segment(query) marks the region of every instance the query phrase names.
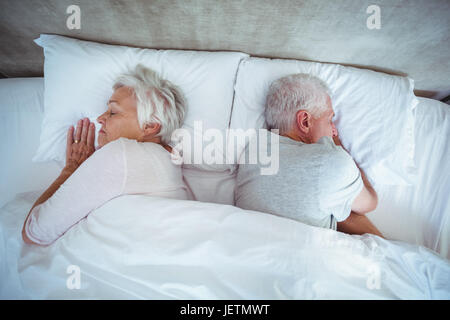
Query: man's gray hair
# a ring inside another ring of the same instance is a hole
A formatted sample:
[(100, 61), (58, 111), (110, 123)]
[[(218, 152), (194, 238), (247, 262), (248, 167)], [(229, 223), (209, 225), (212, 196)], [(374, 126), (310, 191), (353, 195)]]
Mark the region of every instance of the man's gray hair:
[(320, 117), (323, 112), (327, 110), (327, 98), (330, 94), (330, 90), (324, 82), (318, 78), (308, 74), (300, 73), (287, 76), (274, 81), (270, 86), (266, 100), (265, 113), (265, 117), (268, 129), (279, 129), (280, 134), (284, 134), (290, 131), (295, 123), (295, 116), (298, 110), (306, 110), (315, 118)]
[(133, 73), (120, 75), (113, 86), (114, 90), (125, 86), (133, 89), (137, 104), (137, 114), (140, 127), (144, 128), (146, 124), (154, 123), (158, 123), (162, 126), (157, 136), (161, 137), (162, 142), (168, 144), (171, 140), (171, 135), (174, 130), (181, 127), (183, 123), (186, 111), (186, 102), (184, 96), (179, 88), (169, 81), (163, 79), (154, 71), (139, 64), (136, 68)]

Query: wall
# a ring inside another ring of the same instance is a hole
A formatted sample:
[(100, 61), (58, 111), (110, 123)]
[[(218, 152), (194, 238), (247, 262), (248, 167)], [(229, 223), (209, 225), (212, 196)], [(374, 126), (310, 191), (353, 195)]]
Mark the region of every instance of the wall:
[[(407, 75), (414, 78), (419, 95), (428, 96), (450, 91), (450, 0), (418, 0), (412, 1), (400, 0), (378, 1), (345, 0), (335, 1), (316, 0), (312, 1), (209, 1), (205, 0), (191, 1), (164, 0), (160, 1), (120, 1), (26, 0), (10, 1), (0, 0), (0, 73), (8, 77), (27, 76), (41, 76), (43, 72), (43, 51), (31, 41), (42, 33), (52, 33), (108, 43), (131, 45), (142, 47), (208, 50), (225, 50), (242, 51), (256, 56), (289, 58), (346, 64), (401, 75)], [(81, 7), (81, 30), (69, 30), (66, 26), (66, 7), (75, 3)], [(367, 29), (366, 21), (370, 14), (365, 13), (370, 4), (377, 4), (381, 10), (381, 28), (372, 30)]]

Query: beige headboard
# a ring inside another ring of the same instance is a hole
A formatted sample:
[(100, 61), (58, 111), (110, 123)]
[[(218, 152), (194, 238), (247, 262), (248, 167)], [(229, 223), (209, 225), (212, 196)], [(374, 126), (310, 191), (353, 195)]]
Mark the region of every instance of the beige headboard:
[[(113, 0), (0, 0), (0, 73), (7, 77), (28, 76), (43, 76), (43, 50), (31, 41), (41, 33), (60, 34), (87, 40), (141, 47), (206, 50), (228, 50), (245, 52), (255, 56), (290, 58), (344, 64), (413, 77), (420, 94), (426, 96), (450, 90), (450, 0), (336, 0), (285, 1), (247, 0), (239, 1), (185, 0), (137, 1)], [(69, 30), (65, 23), (70, 15), (66, 13), (67, 7), (73, 4), (78, 5), (81, 11), (80, 30)], [(374, 14), (365, 12), (370, 5), (377, 5), (380, 9), (380, 29), (368, 29), (366, 20)]]

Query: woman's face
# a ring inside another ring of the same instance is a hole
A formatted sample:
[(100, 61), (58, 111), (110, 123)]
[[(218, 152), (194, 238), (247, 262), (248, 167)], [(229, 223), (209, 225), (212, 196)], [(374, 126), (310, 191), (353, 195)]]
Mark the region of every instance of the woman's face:
[(137, 140), (139, 141), (143, 134), (143, 130), (140, 128), (137, 115), (137, 103), (132, 89), (128, 87), (121, 87), (116, 89), (108, 102), (108, 107), (107, 111), (98, 117), (97, 120), (102, 126), (98, 136), (98, 145), (100, 147), (121, 137)]

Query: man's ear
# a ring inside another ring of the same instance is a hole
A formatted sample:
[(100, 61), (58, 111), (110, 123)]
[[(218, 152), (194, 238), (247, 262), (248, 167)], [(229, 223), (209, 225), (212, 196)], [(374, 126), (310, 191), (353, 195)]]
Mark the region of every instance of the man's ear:
[(296, 123), (297, 129), (301, 132), (299, 133), (308, 134), (311, 128), (311, 115), (305, 110), (298, 110), (296, 114)]
[(143, 131), (144, 129), (144, 136), (153, 136), (159, 133), (160, 129), (161, 129), (161, 125), (158, 123), (150, 123), (145, 125)]

